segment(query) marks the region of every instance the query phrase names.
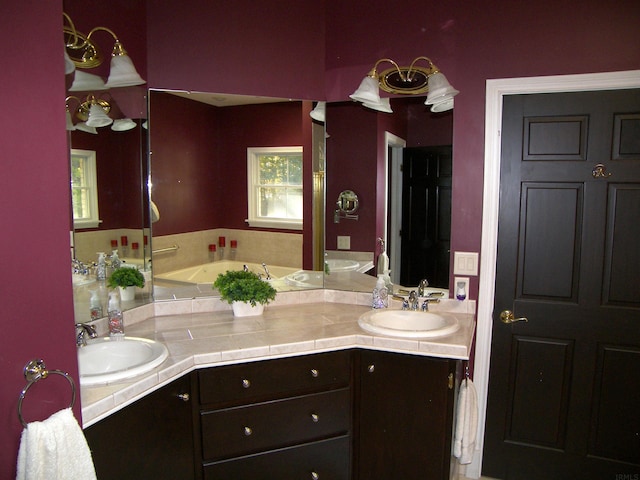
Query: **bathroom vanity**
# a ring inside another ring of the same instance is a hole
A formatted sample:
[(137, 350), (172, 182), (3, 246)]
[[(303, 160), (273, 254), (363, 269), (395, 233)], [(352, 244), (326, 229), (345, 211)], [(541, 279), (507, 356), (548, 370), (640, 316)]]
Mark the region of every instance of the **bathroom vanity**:
[[(369, 308), (355, 305), (322, 304), (305, 306), (271, 307), (256, 322), (263, 338), (273, 340), (284, 325), (296, 341), (243, 350), (244, 354), (257, 357), (230, 360), (222, 351), (219, 364), (211, 361), (211, 352), (193, 355), (195, 365), (171, 382), (85, 428), (99, 478), (169, 478), (214, 480), (261, 479), (373, 479), (449, 479), (454, 403), (461, 361), (469, 357), (450, 354), (459, 346), (469, 351), (473, 328), (472, 315), (459, 315), (469, 322), (448, 340), (432, 339), (428, 343), (446, 359), (429, 352), (427, 342), (373, 336), (357, 328), (357, 317)], [(236, 332), (242, 323), (227, 314), (214, 314)], [(200, 315), (189, 315), (190, 326), (181, 326), (197, 337)], [(160, 316), (154, 325), (134, 328), (137, 337), (150, 328), (156, 333)], [(113, 385), (96, 389), (113, 392)], [(291, 325), (298, 316), (298, 331)], [(169, 344), (169, 350), (178, 351), (175, 345)], [(206, 363), (197, 366), (200, 357)]]

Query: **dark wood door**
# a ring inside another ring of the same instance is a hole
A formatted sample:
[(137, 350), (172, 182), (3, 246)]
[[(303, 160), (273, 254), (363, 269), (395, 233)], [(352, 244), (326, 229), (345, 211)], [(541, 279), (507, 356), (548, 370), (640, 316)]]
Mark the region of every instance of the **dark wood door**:
[(449, 277), (452, 159), (452, 146), (439, 146), (437, 147), (403, 148), (402, 185), (402, 215), (400, 284), (408, 286), (417, 286), (425, 277), (433, 287), (448, 288)]
[(449, 375), (454, 375), (456, 366), (454, 361), (393, 353), (362, 350), (356, 358), (357, 377), (356, 420), (356, 457), (354, 462), (357, 480), (449, 480), (450, 453), (452, 434), (454, 390), (449, 388)]
[[(640, 467), (640, 276), (640, 90), (511, 96), (505, 98), (503, 114), (501, 184), (495, 302), (483, 475), (503, 479), (545, 480), (574, 478), (595, 479), (637, 478)], [(506, 324), (499, 319), (505, 309), (529, 320)]]

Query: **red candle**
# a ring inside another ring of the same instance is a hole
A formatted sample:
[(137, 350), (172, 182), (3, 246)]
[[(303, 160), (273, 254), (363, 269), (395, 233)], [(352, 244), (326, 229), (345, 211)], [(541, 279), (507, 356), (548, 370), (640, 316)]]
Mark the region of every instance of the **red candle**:
[(134, 250), (138, 250), (139, 248), (139, 243), (137, 242), (133, 242), (132, 245), (132, 249)]
[(115, 240), (111, 240), (111, 247), (113, 248), (117, 248), (118, 244), (117, 240), (113, 239)]
[(237, 249), (237, 240), (231, 240), (230, 245), (231, 245), (231, 249)]
[(127, 236), (121, 236), (121, 245), (124, 246), (128, 246), (128, 240)]
[(218, 245), (220, 248), (224, 248), (225, 246), (226, 240), (224, 236), (220, 236), (218, 241)]
[(216, 245), (214, 244), (209, 244), (208, 247), (209, 251), (212, 252), (216, 252)]

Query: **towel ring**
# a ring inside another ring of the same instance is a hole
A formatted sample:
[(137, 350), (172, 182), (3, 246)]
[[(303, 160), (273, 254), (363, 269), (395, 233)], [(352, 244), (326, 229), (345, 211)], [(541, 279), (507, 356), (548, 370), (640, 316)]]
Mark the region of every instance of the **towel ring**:
[(69, 381), (72, 391), (72, 397), (69, 409), (74, 407), (76, 396), (76, 387), (73, 378), (67, 373), (60, 370), (47, 370), (44, 361), (41, 359), (36, 359), (29, 362), (24, 368), (24, 376), (28, 383), (21, 392), (18, 402), (18, 416), (21, 423), (24, 427), (28, 427), (24, 419), (22, 413), (22, 403), (30, 387), (41, 379), (47, 378), (48, 374), (56, 374), (64, 376)]

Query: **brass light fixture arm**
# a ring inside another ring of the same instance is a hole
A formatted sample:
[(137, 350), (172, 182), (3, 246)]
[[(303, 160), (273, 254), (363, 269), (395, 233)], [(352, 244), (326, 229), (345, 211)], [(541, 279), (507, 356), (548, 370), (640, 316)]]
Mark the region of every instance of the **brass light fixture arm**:
[(430, 71), (429, 75), (431, 75), (439, 72), (439, 70), (428, 57), (424, 56), (419, 56), (413, 60), (409, 67), (407, 73), (407, 77), (410, 81), (413, 77), (413, 73), (415, 72), (414, 67), (416, 63), (421, 60), (427, 61), (429, 65), (429, 71)]
[(399, 66), (396, 62), (391, 59), (385, 58), (378, 60), (368, 74), (369, 77), (375, 78), (379, 78), (379, 76), (377, 72), (377, 68), (381, 63), (386, 62), (390, 63), (395, 66), (396, 70), (403, 80), (405, 80), (405, 79), (404, 75)]

